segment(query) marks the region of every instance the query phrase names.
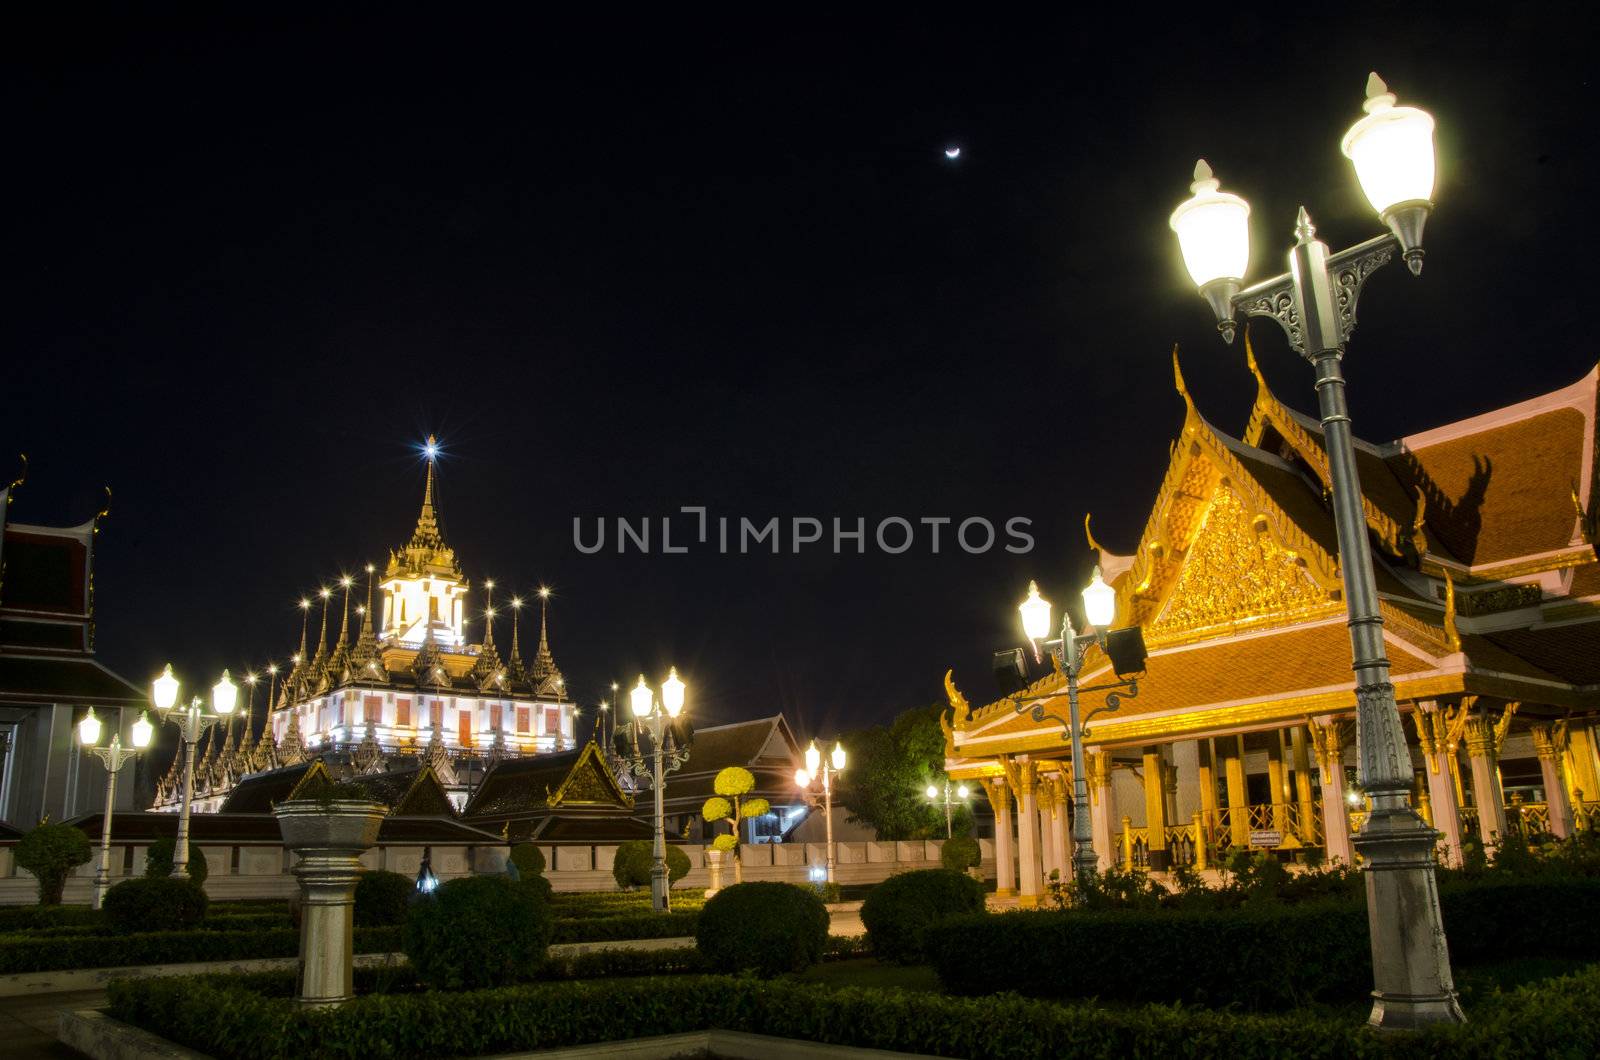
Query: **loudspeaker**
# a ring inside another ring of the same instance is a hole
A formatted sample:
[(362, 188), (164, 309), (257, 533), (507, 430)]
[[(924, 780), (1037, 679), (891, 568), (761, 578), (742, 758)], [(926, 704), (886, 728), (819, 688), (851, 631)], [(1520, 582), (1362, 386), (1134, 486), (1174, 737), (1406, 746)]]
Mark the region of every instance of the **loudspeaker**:
[(1145, 673), (1147, 654), (1140, 627), (1132, 626), (1110, 631), (1106, 636), (1105, 650), (1117, 675), (1123, 677)]
[(1001, 697), (1009, 697), (1026, 688), (1031, 682), (1028, 676), (1027, 658), (1028, 652), (1024, 649), (1017, 648), (995, 651), (993, 657), (993, 672)]

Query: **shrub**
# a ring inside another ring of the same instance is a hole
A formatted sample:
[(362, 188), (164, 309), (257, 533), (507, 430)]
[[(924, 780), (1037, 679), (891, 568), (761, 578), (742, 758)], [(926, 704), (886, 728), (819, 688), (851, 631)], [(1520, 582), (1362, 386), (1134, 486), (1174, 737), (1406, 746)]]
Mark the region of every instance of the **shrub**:
[(519, 885), (534, 894), (540, 901), (548, 906), (552, 903), (554, 894), (552, 885), (548, 879), (540, 875), (523, 876), (518, 880)]
[(189, 930), (198, 927), (206, 914), (208, 899), (203, 889), (193, 880), (163, 877), (125, 880), (110, 888), (105, 896), (104, 911), (111, 928), (119, 934)]
[(411, 898), (416, 892), (415, 883), (409, 876), (396, 872), (381, 870), (363, 871), (355, 889), (354, 900), (355, 924), (361, 927), (389, 926), (403, 924), (406, 919)]
[(519, 843), (512, 846), (510, 852), (510, 860), (515, 866), (522, 879), (542, 876), (546, 865), (545, 859), (541, 849), (537, 845), (530, 843)]
[(820, 898), (809, 888), (778, 882), (739, 883), (720, 891), (703, 906), (695, 931), (696, 945), (715, 969), (735, 973), (751, 970), (764, 977), (801, 970), (819, 961), (828, 935), (829, 915)]
[(504, 985), (530, 979), (544, 962), (553, 920), (547, 905), (532, 891), (502, 876), (476, 876), (452, 880), (440, 886), (432, 899), (412, 905), (405, 932), (405, 951), (419, 978), (434, 989), (470, 989)]
[[(148, 878), (171, 876), (173, 869), (176, 841), (174, 837), (164, 837), (154, 841), (147, 850), (144, 875)], [(201, 850), (191, 839), (189, 846), (189, 860), (187, 866), (189, 878), (198, 885), (203, 885), (208, 875), (208, 864)]]
[[(644, 840), (630, 840), (619, 845), (614, 861), (613, 876), (619, 886), (623, 888), (649, 886), (651, 882), (651, 871), (653, 864), (652, 842)], [(688, 857), (679, 847), (669, 844), (665, 847), (669, 886), (687, 874), (690, 868)]]
[(650, 912), (598, 918), (559, 919), (554, 922), (552, 941), (557, 943), (588, 942), (651, 938), (681, 938), (695, 935), (701, 913), (693, 910), (674, 910), (665, 914)]
[(60, 905), (66, 880), (72, 869), (90, 861), (91, 849), (87, 836), (77, 828), (62, 824), (52, 824), (44, 822), (27, 832), (14, 847), (14, 858), (16, 865), (34, 875), (38, 882), (38, 901), (41, 906)]
[(984, 907), (983, 884), (963, 873), (942, 868), (909, 872), (892, 876), (868, 892), (860, 913), (873, 952), (881, 959), (909, 963), (920, 963), (924, 960), (923, 935), (929, 926), (949, 916), (983, 911)]
[[(119, 967), (297, 956), (301, 933), (289, 928), (266, 931), (194, 930), (190, 931), (138, 933), (129, 935), (92, 935), (69, 938), (0, 938), (0, 974), (6, 974), (86, 968)], [(401, 928), (373, 928), (355, 930), (356, 953), (389, 953), (401, 948)]]
[(946, 840), (941, 848), (940, 859), (942, 866), (948, 870), (960, 872), (981, 866), (981, 849), (978, 840), (965, 836), (957, 836)]

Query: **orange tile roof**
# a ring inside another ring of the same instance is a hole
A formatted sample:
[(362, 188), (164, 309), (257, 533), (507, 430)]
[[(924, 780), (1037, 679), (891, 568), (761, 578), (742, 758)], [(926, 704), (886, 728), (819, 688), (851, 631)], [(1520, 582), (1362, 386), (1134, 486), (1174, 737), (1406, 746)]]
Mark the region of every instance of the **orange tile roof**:
[(1580, 685), (1600, 685), (1600, 620), (1538, 629), (1506, 630), (1471, 639), (1486, 641), (1523, 660), (1529, 665), (1563, 680)]

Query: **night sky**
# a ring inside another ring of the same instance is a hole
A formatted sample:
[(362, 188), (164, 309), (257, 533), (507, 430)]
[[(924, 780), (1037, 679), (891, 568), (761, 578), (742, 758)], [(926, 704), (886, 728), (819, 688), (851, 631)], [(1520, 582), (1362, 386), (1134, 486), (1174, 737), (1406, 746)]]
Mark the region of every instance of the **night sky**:
[[(1252, 281), (1281, 270), (1300, 202), (1334, 250), (1382, 231), (1337, 144), (1359, 113), (1368, 69), (1437, 118), (1440, 175), (1421, 280), (1392, 265), (1368, 283), (1346, 369), (1358, 435), (1382, 441), (1554, 389), (1580, 378), (1600, 354), (1578, 314), (1594, 297), (1594, 101), (1584, 8), (1518, 9), (1497, 22), (1246, 18), (1206, 13), (978, 24), (728, 14), (698, 22), (469, 21), (209, 24), (164, 20), (11, 25), (4, 45), (6, 298), (0, 472), (9, 481), (18, 450), (33, 461), (10, 518), (63, 525), (91, 517), (108, 482), (116, 498), (97, 545), (97, 632), (104, 661), (141, 684), (169, 659), (192, 682), (290, 654), (299, 636), (296, 598), (384, 556), (409, 537), (422, 491), (421, 439), (439, 434), (442, 526), (475, 585), (553, 586), (552, 646), (577, 700), (590, 705), (615, 681), (680, 666), (700, 725), (784, 711), (804, 735), (852, 728), (937, 698), (948, 665), (976, 704), (992, 698), (989, 652), (1020, 640), (1015, 609), (1031, 576), (1060, 603), (1086, 579), (1085, 510), (1108, 548), (1134, 547), (1182, 420), (1168, 350), (1182, 343), (1188, 384), (1208, 419), (1237, 435), (1255, 392), (1238, 347), (1224, 347), (1183, 269), (1167, 220), (1201, 155), (1252, 205)], [(678, 507), (700, 504), (714, 517), (866, 519), (868, 554), (832, 556), (830, 541), (783, 555), (660, 554), (659, 519), (675, 515), (674, 544), (697, 529)], [(967, 555), (949, 539), (887, 556), (869, 540), (872, 526), (891, 516), (1032, 520), (1033, 553)], [(1289, 404), (1313, 409), (1311, 374), (1269, 324), (1255, 329), (1263, 369)], [(614, 553), (616, 517), (653, 520), (651, 555)], [(611, 521), (606, 553), (586, 557), (573, 546), (573, 518)], [(1156, 25), (1220, 21), (1213, 36), (1151, 36)]]

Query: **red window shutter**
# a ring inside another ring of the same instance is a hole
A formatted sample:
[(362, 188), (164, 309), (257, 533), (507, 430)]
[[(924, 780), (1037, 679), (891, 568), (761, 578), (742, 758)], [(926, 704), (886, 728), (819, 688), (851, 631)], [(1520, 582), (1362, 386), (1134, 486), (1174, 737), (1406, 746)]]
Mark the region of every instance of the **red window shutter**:
[(531, 729), (531, 708), (523, 707), (517, 708), (517, 731), (520, 733), (528, 733)]
[(436, 701), (431, 704), (431, 725), (442, 729), (444, 722), (444, 711), (442, 702)]
[(411, 702), (409, 698), (399, 697), (396, 702), (396, 726), (411, 726)]
[(365, 721), (371, 722), (375, 724), (381, 724), (383, 700), (381, 696), (369, 696), (364, 697)]
[(556, 707), (546, 707), (546, 733), (550, 735), (558, 735), (560, 732), (560, 709)]
[(473, 721), (470, 711), (463, 710), (458, 712), (459, 736), (459, 742), (462, 747), (472, 747)]
[(498, 730), (501, 728), (502, 714), (502, 709), (500, 704), (491, 704), (489, 709), (490, 719), (490, 730)]

